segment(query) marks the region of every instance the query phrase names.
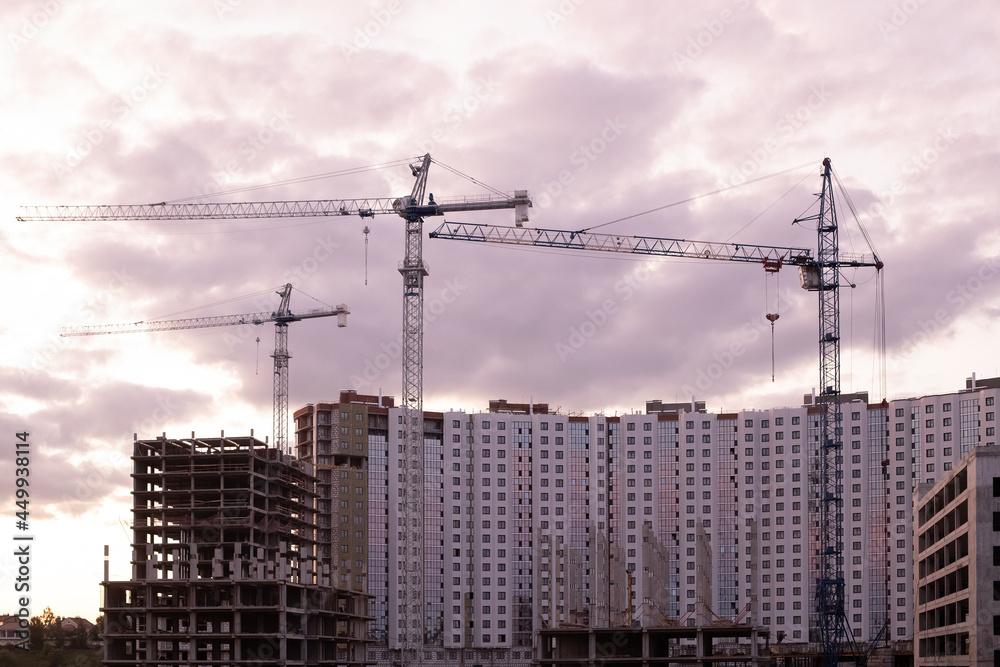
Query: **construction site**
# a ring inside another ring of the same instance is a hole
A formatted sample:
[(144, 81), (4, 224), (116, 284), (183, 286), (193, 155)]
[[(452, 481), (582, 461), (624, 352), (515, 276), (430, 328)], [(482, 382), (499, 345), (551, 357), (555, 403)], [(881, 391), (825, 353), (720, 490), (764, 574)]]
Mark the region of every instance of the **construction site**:
[[(135, 440), (133, 457), (134, 511), (132, 580), (105, 583), (106, 664), (451, 665), (757, 665), (914, 664), (913, 491), (993, 435), (978, 428), (979, 406), (992, 405), (1000, 383), (985, 381), (951, 394), (893, 401), (840, 392), (840, 291), (843, 269), (873, 270), (880, 281), (883, 263), (876, 254), (840, 256), (832, 163), (823, 160), (817, 213), (794, 222), (816, 224), (818, 249), (694, 241), (527, 228), (528, 192), (436, 200), (426, 193), (430, 154), (409, 167), (416, 181), (409, 196), (382, 199), (131, 206), (28, 207), (25, 220), (164, 220), (397, 215), (405, 221), (401, 400), (343, 390), (336, 401), (320, 398), (295, 410), (289, 438), (287, 324), (309, 317), (339, 316), (344, 327), (347, 305), (313, 312), (291, 312), (288, 284), (274, 313), (78, 328), (72, 336), (275, 322), (274, 441), (263, 443), (250, 437)], [(514, 227), (445, 222), (429, 235), (433, 239), (757, 264), (770, 276), (786, 266), (799, 270), (801, 286), (819, 300), (819, 387), (799, 406), (712, 414), (693, 396), (690, 403), (647, 402), (646, 409), (621, 416), (562, 414), (543, 403), (494, 401), (483, 412), (427, 411), (423, 404), (423, 219), (450, 212), (513, 209)], [(931, 433), (959, 433), (954, 447), (930, 449)], [(925, 415), (953, 412), (963, 427)]]
[(340, 590), (331, 585), (330, 565), (316, 558), (315, 478), (311, 466), (251, 438), (194, 438), (177, 440), (163, 438), (134, 442), (133, 467), (133, 552), (131, 581), (104, 581), (105, 659), (106, 665), (261, 665), (366, 664), (367, 601), (364, 594)]

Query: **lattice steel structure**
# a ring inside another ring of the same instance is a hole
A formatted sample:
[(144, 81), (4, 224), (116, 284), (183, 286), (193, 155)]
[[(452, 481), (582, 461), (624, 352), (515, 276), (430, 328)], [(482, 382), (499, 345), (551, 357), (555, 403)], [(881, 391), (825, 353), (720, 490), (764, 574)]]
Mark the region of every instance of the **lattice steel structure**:
[(798, 219), (794, 222), (815, 220), (817, 230), (817, 260), (802, 268), (802, 287), (817, 292), (819, 299), (819, 327), (820, 389), (816, 398), (816, 405), (819, 409), (818, 446), (815, 459), (817, 466), (814, 491), (816, 503), (818, 558), (815, 584), (818, 639), (822, 645), (825, 664), (833, 666), (838, 663), (841, 643), (850, 631), (845, 613), (845, 595), (843, 541), (843, 416), (841, 410), (840, 325), (839, 291), (842, 267), (883, 267), (878, 258), (845, 260), (840, 257), (838, 221), (833, 191), (831, 161), (826, 157), (822, 164), (822, 189), (819, 195), (819, 212), (815, 215)]

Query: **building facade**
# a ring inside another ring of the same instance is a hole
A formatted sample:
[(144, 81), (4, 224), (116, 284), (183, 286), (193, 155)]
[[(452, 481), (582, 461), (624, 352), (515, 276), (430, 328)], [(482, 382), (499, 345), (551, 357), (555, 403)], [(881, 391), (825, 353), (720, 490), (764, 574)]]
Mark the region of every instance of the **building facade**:
[(915, 554), (916, 628), (914, 644), (916, 665), (991, 665), (1000, 662), (1000, 574), (1000, 448), (979, 447), (973, 449), (947, 474), (934, 484), (928, 482), (918, 487), (915, 499)]
[[(815, 646), (818, 639), (814, 599), (819, 543), (814, 526), (819, 506), (817, 484), (821, 412), (807, 396), (802, 406), (720, 413), (706, 412), (704, 405), (648, 403), (646, 411), (617, 416), (552, 414), (546, 405), (492, 401), (487, 412), (425, 412), (425, 660), (526, 663), (533, 658), (534, 629), (591, 627), (693, 625), (719, 620), (764, 626), (787, 645)], [(995, 405), (1000, 380), (971, 381), (961, 392), (869, 404), (864, 394), (842, 397), (842, 535), (836, 546), (842, 557), (848, 621), (857, 642), (913, 640), (913, 489), (941, 478), (973, 447), (995, 444)], [(321, 407), (352, 424), (331, 447), (352, 450), (357, 427), (367, 441), (368, 540), (364, 556), (366, 584), (373, 621), (370, 635), (381, 648), (375, 662), (388, 662), (398, 641), (396, 585), (401, 570), (398, 532), (403, 412), (384, 399), (345, 392), (338, 403), (309, 405), (296, 412), (300, 453), (319, 441), (309, 429)]]

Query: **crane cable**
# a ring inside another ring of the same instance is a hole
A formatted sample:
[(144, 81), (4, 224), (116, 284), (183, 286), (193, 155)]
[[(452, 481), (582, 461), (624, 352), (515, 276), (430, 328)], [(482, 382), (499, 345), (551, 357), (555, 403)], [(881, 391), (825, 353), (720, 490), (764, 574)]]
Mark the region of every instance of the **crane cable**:
[(313, 175), (232, 189), (180, 198), (166, 201), (167, 204), (171, 204), (203, 199), (220, 195), (226, 195), (253, 191), (286, 185), (297, 184), (309, 182), (348, 175), (358, 174), (381, 169), (407, 165), (416, 158), (412, 157), (393, 161), (334, 171)]
[(486, 189), (500, 196), (504, 197), (509, 196), (505, 192), (484, 183), (458, 170), (432, 158), (432, 162), (438, 165), (448, 171), (454, 174)]
[(844, 186), (837, 172), (834, 169), (833, 174), (842, 196), (847, 203), (848, 207), (856, 221), (868, 246), (872, 253), (877, 259), (878, 253), (873, 241), (868, 232), (847, 190)]
[(810, 177), (812, 173), (806, 173), (800, 181), (790, 188), (780, 197), (754, 217), (742, 227), (731, 235), (725, 242), (730, 242), (739, 234), (755, 222), (767, 212), (795, 190), (804, 182), (806, 178)]
[(771, 174), (748, 180), (742, 183), (731, 185), (709, 192), (694, 196), (668, 204), (644, 211), (640, 212), (582, 229), (578, 233), (586, 232), (609, 225), (663, 210), (727, 191), (754, 183), (814, 165), (812, 161)]
[(166, 319), (176, 318), (177, 316), (197, 311), (204, 309), (248, 299), (254, 297), (264, 295), (281, 288), (279, 287), (262, 290), (248, 294), (227, 299), (208, 304), (187, 309), (168, 314), (145, 319), (148, 323)]
[[(877, 374), (878, 390), (883, 400), (887, 400), (887, 369), (886, 346), (885, 288), (883, 268), (879, 263), (876, 267), (876, 294), (874, 332), (875, 357), (873, 361), (873, 376)], [(880, 263), (878, 252), (848, 192), (838, 174), (835, 170), (833, 174), (843, 198), (857, 223), (865, 241), (876, 260)]]

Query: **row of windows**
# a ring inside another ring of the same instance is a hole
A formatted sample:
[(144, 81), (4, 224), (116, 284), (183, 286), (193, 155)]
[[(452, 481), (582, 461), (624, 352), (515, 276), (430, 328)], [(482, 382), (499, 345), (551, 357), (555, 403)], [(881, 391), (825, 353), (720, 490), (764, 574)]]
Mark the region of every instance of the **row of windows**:
[[(950, 412), (952, 409), (952, 405), (949, 401), (942, 404), (942, 412)], [(934, 404), (929, 404), (925, 405), (924, 412), (927, 414), (934, 414)], [(896, 408), (895, 415), (898, 418), (905, 416), (904, 408)], [(993, 397), (986, 397), (986, 405), (993, 405)]]
[[(759, 428), (766, 429), (771, 427), (769, 419), (760, 419)], [(480, 428), (484, 430), (491, 430), (491, 421), (485, 420), (480, 423)], [(905, 417), (905, 408), (895, 408), (895, 417), (900, 418)], [(924, 405), (924, 412), (929, 415), (934, 413), (934, 404)], [(952, 403), (945, 402), (942, 406), (942, 412), (952, 412)], [(774, 417), (774, 426), (784, 426), (784, 417)], [(754, 419), (744, 419), (744, 428), (754, 428)], [(685, 428), (692, 431), (695, 427), (695, 420), (686, 420)], [(851, 415), (851, 421), (857, 421), (861, 419), (861, 412), (853, 411)], [(711, 428), (712, 422), (705, 420), (700, 423), (701, 428), (706, 430)], [(627, 422), (626, 431), (636, 431), (636, 422)], [(994, 406), (994, 397), (988, 395), (984, 400), (987, 406)], [(555, 422), (554, 429), (559, 432), (564, 430), (564, 422)], [(549, 430), (549, 422), (543, 421), (539, 423), (540, 430)], [(791, 425), (800, 425), (800, 416), (792, 416)], [(453, 428), (462, 428), (461, 420), (456, 419), (452, 421)], [(327, 413), (318, 413), (320, 417), (320, 423), (327, 423)], [(497, 430), (506, 430), (506, 422), (500, 421), (497, 424)], [(648, 422), (643, 422), (643, 430), (652, 431), (652, 424)], [(341, 420), (347, 420), (351, 416), (346, 412), (341, 412)], [(355, 421), (362, 421), (362, 415), (358, 412), (355, 416)], [(466, 426), (471, 430), (475, 425), (469, 421)], [(598, 429), (603, 431), (604, 424), (598, 424)], [(402, 416), (398, 416), (398, 421), (402, 424)], [(950, 424), (946, 421), (945, 426)]]

